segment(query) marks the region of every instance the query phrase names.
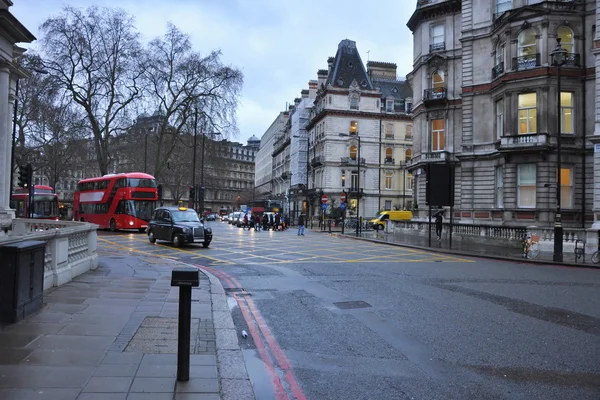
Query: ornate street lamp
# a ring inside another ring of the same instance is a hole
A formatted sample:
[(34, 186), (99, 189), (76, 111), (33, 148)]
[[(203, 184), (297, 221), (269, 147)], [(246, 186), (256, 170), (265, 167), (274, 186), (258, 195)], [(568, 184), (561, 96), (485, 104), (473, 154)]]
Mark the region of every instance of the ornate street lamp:
[(563, 262), (563, 229), (561, 219), (561, 191), (562, 187), (561, 178), (561, 135), (562, 131), (561, 120), (561, 68), (567, 61), (567, 51), (561, 47), (561, 38), (557, 38), (557, 44), (555, 50), (551, 52), (552, 64), (557, 68), (557, 175), (556, 198), (556, 210), (554, 230), (554, 249), (553, 260), (556, 262)]
[[(357, 189), (356, 187), (357, 195), (357, 216), (356, 237), (360, 236), (361, 221), (360, 218), (360, 197), (361, 193), (360, 188), (360, 176), (361, 154), (361, 141), (360, 136), (356, 135), (357, 143), (358, 141), (357, 152)], [(343, 133), (339, 133), (339, 137), (353, 137), (355, 136)]]

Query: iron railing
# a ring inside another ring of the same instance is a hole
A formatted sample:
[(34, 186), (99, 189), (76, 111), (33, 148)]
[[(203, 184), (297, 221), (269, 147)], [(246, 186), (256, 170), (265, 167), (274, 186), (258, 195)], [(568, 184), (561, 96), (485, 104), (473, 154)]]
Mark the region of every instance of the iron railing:
[(513, 70), (518, 71), (526, 70), (541, 66), (540, 65), (540, 53), (535, 53), (537, 54), (533, 54), (519, 57), (515, 57), (512, 59), (513, 63)]
[(445, 100), (447, 97), (447, 92), (446, 88), (441, 87), (443, 88), (437, 88), (425, 89), (424, 92), (423, 96), (423, 100), (427, 101), (430, 100)]
[(430, 44), (429, 49), (430, 53), (436, 51), (441, 51), (445, 50), (445, 42), (441, 42), (439, 43), (434, 43)]
[(504, 73), (504, 62), (500, 62), (500, 63), (493, 67), (492, 70), (492, 79), (496, 79), (499, 76)]

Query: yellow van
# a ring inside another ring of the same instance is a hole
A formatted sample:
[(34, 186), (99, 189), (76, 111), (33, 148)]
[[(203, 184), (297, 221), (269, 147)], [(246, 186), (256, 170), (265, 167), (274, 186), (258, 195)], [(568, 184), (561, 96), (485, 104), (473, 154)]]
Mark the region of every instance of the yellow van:
[(411, 211), (383, 211), (375, 218), (369, 221), (369, 223), (375, 230), (384, 229), (387, 220), (394, 221), (407, 221), (411, 220), (413, 216)]

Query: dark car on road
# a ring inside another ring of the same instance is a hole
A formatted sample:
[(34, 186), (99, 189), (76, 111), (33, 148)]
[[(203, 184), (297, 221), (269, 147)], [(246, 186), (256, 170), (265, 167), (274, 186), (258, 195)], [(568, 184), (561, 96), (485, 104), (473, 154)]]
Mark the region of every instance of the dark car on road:
[(212, 239), (212, 229), (203, 224), (194, 210), (183, 207), (160, 207), (154, 210), (153, 216), (148, 225), (147, 232), (150, 243), (154, 243), (159, 240), (172, 242), (175, 248), (187, 243), (202, 243), (204, 247), (208, 247)]

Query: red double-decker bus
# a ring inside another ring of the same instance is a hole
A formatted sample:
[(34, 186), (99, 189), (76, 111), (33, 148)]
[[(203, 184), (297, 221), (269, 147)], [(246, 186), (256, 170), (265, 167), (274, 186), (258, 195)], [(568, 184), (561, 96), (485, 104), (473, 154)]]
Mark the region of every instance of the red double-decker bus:
[[(59, 200), (52, 187), (44, 185), (34, 185), (33, 208), (33, 218), (38, 219), (42, 219), (59, 220)], [(10, 203), (11, 208), (15, 209), (17, 218), (30, 218), (29, 188), (17, 188), (11, 196)]]
[(89, 222), (99, 225), (99, 228), (114, 231), (121, 229), (136, 229), (144, 231), (157, 205), (158, 197), (158, 192), (155, 178), (151, 175), (139, 172), (111, 174), (100, 177), (81, 180), (78, 184), (77, 190), (74, 194), (74, 220)]

